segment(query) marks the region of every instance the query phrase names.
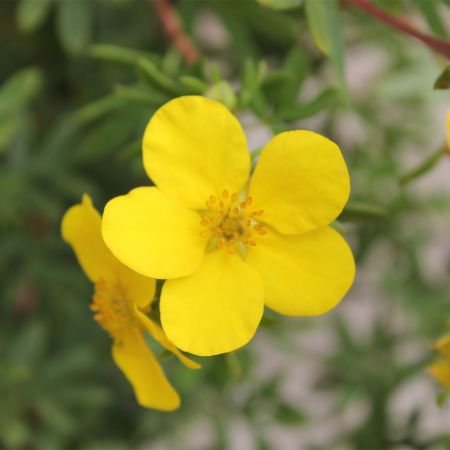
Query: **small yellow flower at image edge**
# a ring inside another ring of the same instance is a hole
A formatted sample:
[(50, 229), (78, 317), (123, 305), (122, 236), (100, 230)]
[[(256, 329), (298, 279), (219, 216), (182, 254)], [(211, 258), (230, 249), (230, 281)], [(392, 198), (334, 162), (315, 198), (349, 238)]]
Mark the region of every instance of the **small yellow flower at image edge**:
[(158, 361), (143, 339), (145, 330), (165, 349), (175, 354), (182, 363), (190, 368), (199, 368), (200, 366), (185, 356), (168, 340), (160, 326), (146, 315), (150, 310), (155, 291), (155, 280), (138, 274), (122, 264), (114, 257), (104, 243), (101, 234), (101, 216), (93, 206), (90, 196), (85, 194), (81, 203), (70, 208), (63, 217), (61, 228), (63, 239), (71, 245), (84, 272), (94, 284), (95, 288), (91, 306), (94, 318), (98, 323), (113, 339), (112, 354), (114, 361), (132, 385), (138, 402), (142, 406), (167, 411), (177, 409), (180, 403), (179, 396), (167, 379)]
[(444, 387), (448, 390), (450, 390), (450, 335), (446, 335), (435, 342), (433, 346), (434, 350), (438, 353), (438, 357), (433, 363), (428, 366), (427, 370), (433, 377), (436, 380)]
[(232, 351), (246, 344), (254, 335), (263, 315), (264, 305), (279, 313), (294, 316), (311, 316), (323, 314), (337, 305), (351, 286), (355, 272), (353, 255), (345, 240), (329, 225), (341, 212), (349, 197), (350, 183), (347, 167), (339, 148), (335, 143), (315, 132), (298, 130), (278, 134), (267, 143), (251, 176), (251, 160), (245, 135), (239, 122), (223, 104), (196, 95), (176, 98), (162, 106), (151, 118), (143, 137), (143, 156), (146, 172), (156, 186), (137, 188), (125, 195), (114, 198), (105, 207), (102, 222), (102, 235), (107, 246), (122, 263), (143, 275), (166, 280), (160, 298), (161, 324), (168, 337), (178, 348), (197, 355), (206, 356)]

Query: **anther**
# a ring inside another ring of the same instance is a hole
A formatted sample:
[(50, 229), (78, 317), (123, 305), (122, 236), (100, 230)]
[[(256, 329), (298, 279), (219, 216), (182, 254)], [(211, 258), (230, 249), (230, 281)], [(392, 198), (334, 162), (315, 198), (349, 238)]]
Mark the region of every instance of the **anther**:
[(229, 194), (229, 192), (225, 189), (222, 194), (222, 195), (224, 199), (228, 198)]

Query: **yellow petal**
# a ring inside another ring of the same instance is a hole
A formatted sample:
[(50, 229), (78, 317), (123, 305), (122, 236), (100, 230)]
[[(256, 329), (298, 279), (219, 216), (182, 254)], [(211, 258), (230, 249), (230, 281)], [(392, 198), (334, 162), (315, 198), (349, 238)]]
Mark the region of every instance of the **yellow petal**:
[(166, 411), (170, 411), (179, 407), (180, 400), (178, 395), (165, 376), (160, 365), (146, 344), (141, 334), (136, 331), (130, 331), (120, 343), (114, 343), (112, 352), (114, 360), (117, 365), (125, 375), (134, 388), (135, 395), (138, 402), (141, 406)]
[(434, 349), (444, 357), (450, 364), (450, 335), (445, 335), (434, 343)]
[(162, 191), (171, 198), (181, 202), (186, 206), (195, 209), (205, 209), (205, 203), (211, 195), (219, 196), (225, 188), (230, 192), (239, 192), (247, 181), (250, 168), (250, 158), (244, 133), (238, 121), (222, 103), (198, 96), (186, 96), (172, 100), (161, 107), (153, 116), (146, 129), (143, 141), (143, 149), (144, 165), (149, 176)]
[(132, 190), (129, 194), (112, 199), (105, 207), (102, 223), (102, 233), (106, 244), (117, 258), (123, 263), (132, 269), (146, 276), (165, 279), (184, 276), (194, 272), (200, 264), (204, 252), (205, 240), (200, 237), (201, 226), (200, 217), (197, 213), (178, 206), (168, 200), (156, 187), (143, 187)]
[(317, 315), (325, 313), (337, 305), (350, 287), (354, 278), (355, 268), (352, 253), (344, 239), (333, 229), (327, 227), (297, 236), (283, 235), (271, 230), (259, 240), (256, 246), (249, 249), (247, 261), (262, 277), (264, 282), (266, 305), (277, 312), (288, 315)]
[(189, 277), (167, 281), (163, 287), (160, 306), (162, 326), (168, 338), (180, 349), (201, 356), (208, 356), (232, 351), (246, 344), (253, 336), (261, 319), (263, 311), (263, 289), (261, 280), (254, 270), (235, 255), (229, 255), (223, 249), (206, 255), (198, 271)]
[(169, 341), (169, 340), (160, 326), (136, 308), (135, 312), (140, 321), (154, 339), (160, 343), (165, 349), (173, 353), (179, 360), (183, 364), (187, 367), (193, 369), (197, 369), (201, 368), (201, 365), (185, 356), (184, 354), (177, 349), (173, 343)]
[(85, 193), (81, 203), (70, 208), (65, 214), (62, 220), (61, 229), (63, 239), (71, 245), (83, 270), (91, 281), (95, 282), (100, 279), (109, 280), (114, 278), (119, 265), (119, 263), (113, 256), (103, 241), (101, 234), (101, 219), (97, 210), (93, 207), (91, 198)]
[(120, 265), (118, 272), (118, 279), (126, 295), (126, 298), (134, 305), (142, 309), (147, 308), (152, 302), (154, 298), (156, 287), (156, 283), (155, 279), (144, 276), (133, 271), (124, 265), (119, 263)]
[(442, 359), (437, 360), (429, 366), (428, 365), (427, 371), (442, 385), (448, 389), (450, 389), (450, 366), (448, 362)]
[(350, 190), (350, 183), (346, 164), (338, 146), (323, 136), (310, 131), (299, 130), (282, 133), (271, 139), (262, 152), (250, 185), (250, 195), (253, 199), (255, 208), (264, 210), (261, 220), (271, 225), (281, 233), (290, 234), (298, 234), (327, 225), (339, 215), (348, 199)]

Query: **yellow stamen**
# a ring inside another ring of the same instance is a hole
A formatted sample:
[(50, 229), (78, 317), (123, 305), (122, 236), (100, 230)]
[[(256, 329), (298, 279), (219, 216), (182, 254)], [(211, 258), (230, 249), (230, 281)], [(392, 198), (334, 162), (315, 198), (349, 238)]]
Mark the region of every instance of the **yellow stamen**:
[(263, 215), (263, 210), (251, 210), (252, 198), (248, 197), (243, 201), (238, 201), (239, 196), (235, 193), (230, 194), (226, 189), (222, 194), (222, 200), (217, 200), (212, 194), (206, 203), (207, 209), (203, 214), (201, 219), (201, 223), (205, 228), (200, 235), (210, 239), (210, 248), (226, 248), (227, 253), (233, 254), (240, 248), (239, 243), (246, 245), (253, 246), (257, 243), (256, 236), (263, 236), (266, 232), (264, 225), (258, 222), (259, 218)]
[(95, 285), (95, 290), (90, 308), (94, 313), (94, 318), (104, 330), (108, 332), (113, 339), (119, 340), (123, 337), (124, 333), (132, 327), (138, 326), (135, 321), (133, 312), (126, 298), (126, 293), (120, 285), (112, 285), (103, 281), (98, 281)]

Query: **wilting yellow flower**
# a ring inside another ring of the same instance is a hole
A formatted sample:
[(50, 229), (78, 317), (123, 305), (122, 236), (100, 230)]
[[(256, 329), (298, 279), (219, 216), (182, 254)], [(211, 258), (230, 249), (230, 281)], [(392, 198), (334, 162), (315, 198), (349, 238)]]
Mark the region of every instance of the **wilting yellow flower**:
[(435, 351), (439, 354), (439, 358), (430, 365), (427, 370), (436, 380), (446, 388), (450, 390), (450, 335), (446, 335), (437, 341), (434, 345)]
[(119, 260), (141, 274), (167, 280), (163, 286), (160, 304), (162, 326), (168, 337), (181, 349), (200, 355), (211, 355), (231, 351), (247, 343), (254, 334), (263, 314), (264, 303), (273, 310), (289, 315), (318, 315), (332, 309), (349, 289), (354, 277), (354, 263), (351, 251), (340, 235), (327, 225), (337, 217), (348, 199), (350, 187), (347, 167), (338, 146), (321, 135), (308, 131), (292, 131), (276, 135), (263, 149), (253, 176), (249, 181), (251, 163), (244, 133), (237, 119), (219, 102), (189, 95), (170, 101), (156, 112), (147, 126), (143, 142), (143, 155), (146, 172), (158, 187), (141, 187), (110, 201), (105, 208), (102, 224), (104, 241)]
[(101, 234), (101, 219), (89, 196), (84, 195), (82, 202), (70, 208), (66, 213), (62, 221), (62, 236), (72, 247), (85, 273), (96, 286), (91, 306), (95, 319), (103, 329), (109, 333), (113, 340), (112, 354), (115, 362), (133, 386), (137, 400), (142, 406), (164, 410), (175, 410), (180, 404), (179, 396), (167, 380), (157, 360), (146, 344), (143, 336), (144, 330), (148, 331), (162, 346), (176, 355), (182, 363), (191, 368), (199, 368), (198, 364), (188, 359), (168, 340), (160, 326), (146, 316), (145, 312), (149, 311), (155, 292), (155, 280), (136, 273), (122, 264), (113, 256), (104, 243)]

